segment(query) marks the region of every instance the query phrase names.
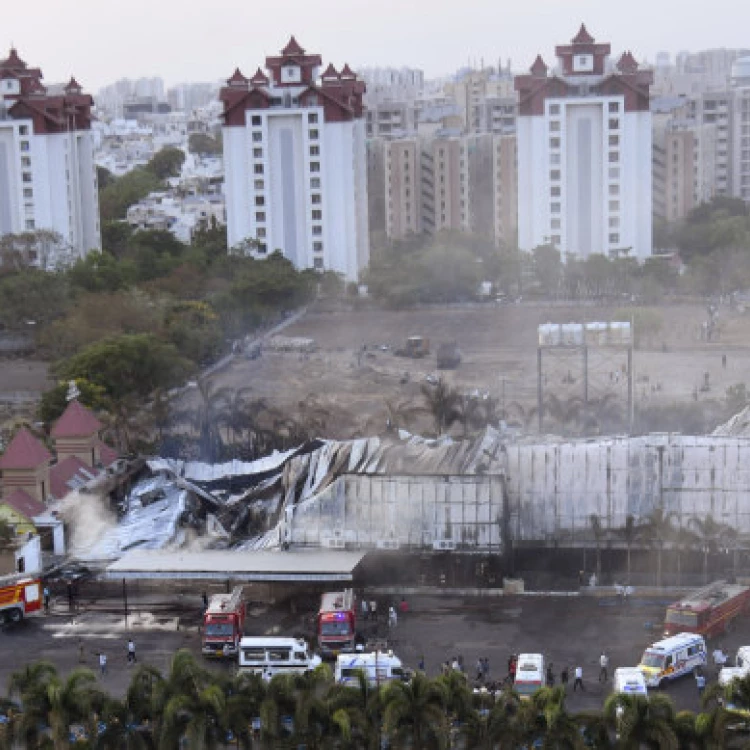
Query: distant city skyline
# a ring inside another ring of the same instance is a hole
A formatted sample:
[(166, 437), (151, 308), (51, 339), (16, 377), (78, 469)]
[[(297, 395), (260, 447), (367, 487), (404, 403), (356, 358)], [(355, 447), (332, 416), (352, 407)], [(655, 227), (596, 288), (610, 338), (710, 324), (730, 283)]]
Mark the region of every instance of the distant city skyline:
[(67, 81), (73, 74), (91, 93), (121, 78), (162, 77), (168, 86), (191, 81), (208, 81), (228, 78), (238, 64), (250, 76), (257, 61), (276, 51), (293, 33), (306, 49), (326, 49), (326, 60), (340, 67), (347, 61), (354, 70), (365, 67), (419, 67), (431, 78), (448, 75), (467, 65), (496, 65), (511, 58), (514, 71), (527, 70), (538, 52), (551, 64), (555, 45), (570, 40), (583, 21), (596, 39), (612, 43), (613, 52), (629, 49), (638, 60), (653, 63), (658, 51), (668, 51), (673, 59), (679, 51), (750, 46), (750, 4), (739, 0), (715, 0), (710, 7), (712, 22), (707, 17), (706, 6), (673, 2), (652, 3), (639, 0), (614, 5), (596, 0), (575, 0), (564, 4), (556, 0), (538, 0), (533, 5), (501, 6), (494, 0), (473, 0), (461, 3), (382, 0), (376, 4), (355, 0), (346, 3), (320, 0), (311, 14), (309, 4), (296, 0), (283, 0), (259, 15), (257, 5), (218, 0), (211, 4), (192, 7), (170, 0), (155, 3), (133, 0), (115, 15), (95, 0), (77, 0), (74, 6), (40, 0), (34, 7), (35, 24), (29, 22), (29, 9), (16, 3), (4, 8), (0, 42), (0, 59), (4, 58), (12, 44), (24, 59), (40, 62), (47, 83)]

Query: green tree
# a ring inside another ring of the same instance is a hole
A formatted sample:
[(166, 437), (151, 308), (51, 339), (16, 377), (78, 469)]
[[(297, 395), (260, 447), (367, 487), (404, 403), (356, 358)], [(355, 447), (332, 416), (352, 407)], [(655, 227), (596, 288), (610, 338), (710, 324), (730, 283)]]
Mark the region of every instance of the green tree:
[(460, 396), (456, 390), (450, 387), (444, 379), (440, 378), (435, 385), (422, 384), (420, 389), (425, 403), (425, 408), (433, 417), (436, 435), (440, 436), (456, 420), (458, 404)]
[[(68, 394), (70, 387), (69, 381), (61, 381), (58, 385), (43, 394), (37, 412), (39, 419), (49, 427), (62, 415), (68, 405)], [(106, 409), (110, 405), (104, 387), (91, 383), (83, 378), (79, 378), (74, 381), (79, 394), (76, 398), (82, 404), (95, 411)]]
[(563, 267), (560, 253), (553, 245), (542, 245), (532, 249), (532, 259), (534, 275), (543, 293), (549, 297), (555, 296), (559, 291), (562, 279)]
[(221, 155), (223, 150), (221, 134), (216, 138), (204, 133), (190, 133), (188, 140), (188, 149), (190, 153), (202, 155), (206, 156)]
[(170, 177), (178, 177), (185, 159), (185, 154), (181, 149), (173, 147), (164, 147), (155, 153), (145, 167), (145, 170), (153, 174), (158, 180), (163, 181)]
[(385, 690), (383, 698), (384, 704), (384, 731), (396, 743), (396, 747), (410, 747), (416, 750), (426, 750), (430, 748), (444, 748), (447, 744), (448, 729), (445, 708), (447, 697), (446, 689), (439, 683), (430, 680), (421, 673), (417, 673), (409, 683), (399, 682), (391, 682)]
[(34, 332), (36, 328), (46, 324), (62, 316), (66, 311), (70, 303), (67, 285), (60, 275), (35, 269), (29, 269), (11, 273), (0, 276), (0, 327), (18, 331)]
[(618, 746), (626, 750), (638, 750), (642, 747), (658, 748), (662, 750), (678, 750), (679, 745), (675, 729), (675, 711), (671, 700), (666, 695), (653, 692), (648, 697), (634, 694), (616, 693), (611, 694), (604, 703), (604, 713), (611, 727), (619, 735)]
[(162, 185), (161, 179), (153, 171), (143, 167), (138, 167), (116, 179), (100, 191), (99, 199), (101, 219), (103, 223), (108, 221), (125, 219), (129, 207), (144, 198), (150, 193), (159, 189)]

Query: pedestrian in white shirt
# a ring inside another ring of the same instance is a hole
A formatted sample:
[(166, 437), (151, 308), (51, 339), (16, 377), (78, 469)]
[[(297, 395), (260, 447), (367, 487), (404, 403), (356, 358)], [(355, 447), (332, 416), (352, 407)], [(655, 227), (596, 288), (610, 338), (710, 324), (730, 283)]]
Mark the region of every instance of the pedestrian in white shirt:
[(101, 652), (99, 654), (99, 660), (100, 672), (102, 676), (107, 675), (107, 657), (105, 653)]
[(607, 682), (608, 676), (608, 665), (609, 661), (608, 657), (603, 650), (600, 656), (600, 663), (599, 682)]
[(576, 666), (574, 674), (575, 676), (573, 688), (574, 692), (576, 692), (577, 688), (580, 687), (582, 691), (586, 691), (583, 682), (583, 671), (581, 666)]

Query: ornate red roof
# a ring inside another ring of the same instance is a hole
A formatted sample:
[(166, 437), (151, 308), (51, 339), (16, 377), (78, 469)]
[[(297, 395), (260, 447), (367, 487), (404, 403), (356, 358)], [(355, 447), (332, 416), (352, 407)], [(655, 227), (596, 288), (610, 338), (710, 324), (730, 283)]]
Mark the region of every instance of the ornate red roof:
[(530, 71), (534, 76), (539, 77), (546, 77), (548, 69), (548, 66), (544, 62), (540, 54), (538, 54), (535, 60), (530, 69)]
[(61, 462), (53, 466), (50, 471), (50, 490), (52, 497), (58, 500), (63, 499), (68, 493), (72, 491), (71, 480), (77, 477), (79, 481), (73, 486), (80, 486), (99, 474), (99, 470), (88, 465), (76, 456), (69, 456)]
[(44, 504), (31, 496), (20, 488), (15, 490), (9, 495), (0, 500), (0, 504), (6, 504), (22, 516), (30, 521), (36, 516), (43, 515), (47, 509)]
[(249, 81), (256, 85), (267, 85), (269, 82), (269, 78), (264, 73), (259, 66), (256, 72)]
[(293, 34), (286, 46), (282, 49), (281, 54), (285, 56), (293, 56), (304, 55), (305, 51), (299, 44), (295, 38)]
[(119, 458), (120, 455), (118, 451), (101, 441), (96, 444), (101, 458), (101, 462), (104, 467), (107, 467)]
[(26, 69), (27, 65), (24, 61), (20, 59), (15, 48), (11, 48), (8, 58), (3, 61), (0, 61), (0, 68), (6, 68), (16, 70), (21, 70)]
[(94, 415), (91, 411), (83, 406), (78, 400), (72, 399), (62, 416), (58, 419), (51, 431), (51, 436), (55, 438), (78, 437), (88, 437), (93, 435), (102, 429), (102, 424)]
[(81, 93), (82, 88), (75, 78), (72, 76), (69, 82), (64, 89), (66, 93)]
[(231, 85), (239, 83), (242, 84), (247, 84), (248, 80), (241, 72), (239, 68), (237, 67), (234, 72), (230, 79), (227, 79), (227, 84), (231, 86)]
[(50, 461), (52, 457), (46, 448), (27, 428), (23, 427), (17, 432), (0, 459), (0, 470), (19, 469), (35, 469), (41, 465)]
[(329, 64), (324, 72), (321, 77), (323, 79), (339, 79), (339, 74), (336, 70), (332, 63)]
[(572, 40), (572, 44), (593, 44), (595, 40), (594, 39), (587, 30), (585, 25), (583, 22), (576, 36)]
[(624, 73), (632, 73), (638, 71), (638, 63), (629, 50), (622, 54), (617, 64), (617, 69)]
[(356, 75), (351, 69), (347, 63), (346, 62), (339, 76), (343, 79), (356, 79)]

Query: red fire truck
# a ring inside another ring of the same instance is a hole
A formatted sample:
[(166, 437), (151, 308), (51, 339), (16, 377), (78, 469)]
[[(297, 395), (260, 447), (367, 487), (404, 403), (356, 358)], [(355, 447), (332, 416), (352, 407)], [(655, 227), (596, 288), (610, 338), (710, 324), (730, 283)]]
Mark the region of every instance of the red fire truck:
[(203, 619), (203, 635), (202, 652), (205, 656), (224, 657), (234, 656), (238, 653), (240, 640), (244, 634), (245, 614), (245, 605), (242, 598), (243, 586), (237, 586), (229, 593), (215, 594), (210, 597)]
[(355, 629), (356, 621), (355, 598), (352, 588), (337, 592), (330, 592), (322, 594), (318, 618), (318, 647), (322, 658), (335, 658), (338, 653), (355, 650)]
[(42, 584), (39, 579), (27, 576), (12, 575), (0, 577), (0, 619), (4, 622), (19, 623), (26, 617), (41, 614), (42, 608)]
[(682, 632), (698, 633), (708, 638), (728, 631), (733, 620), (750, 609), (750, 587), (736, 584), (730, 584), (725, 581), (716, 581), (691, 593), (679, 601), (668, 606), (665, 623), (665, 635), (669, 636)]

